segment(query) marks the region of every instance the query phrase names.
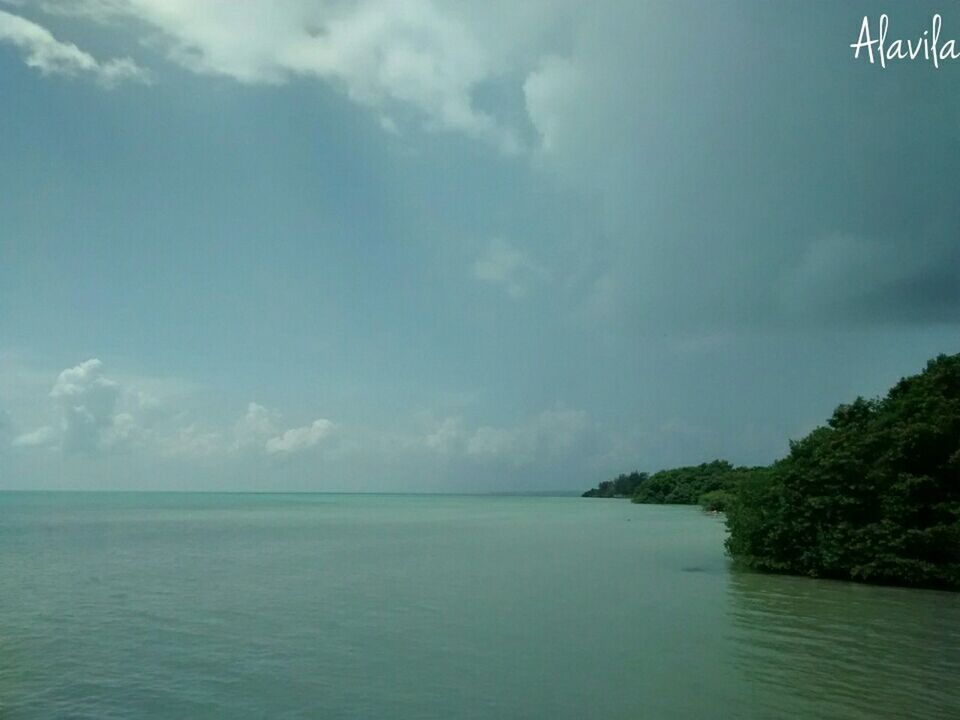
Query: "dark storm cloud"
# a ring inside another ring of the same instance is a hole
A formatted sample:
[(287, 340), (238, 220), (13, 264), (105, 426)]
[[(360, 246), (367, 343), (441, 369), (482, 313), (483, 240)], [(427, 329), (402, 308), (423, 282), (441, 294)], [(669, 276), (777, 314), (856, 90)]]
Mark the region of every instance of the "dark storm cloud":
[[(960, 66), (936, 70), (924, 62), (881, 69), (853, 59), (848, 44), (854, 40), (866, 7), (799, 4), (723, 3), (632, 8), (627, 19), (612, 15), (583, 31), (574, 63), (590, 76), (580, 92), (590, 101), (575, 105), (554, 132), (569, 143), (555, 149), (555, 165), (602, 196), (607, 242), (600, 250), (595, 292), (611, 295), (605, 307), (621, 309), (638, 326), (778, 326), (802, 316), (824, 323), (942, 322), (958, 317), (960, 209), (955, 201), (960, 164)], [(899, 4), (891, 11), (902, 29), (929, 27), (934, 5)]]

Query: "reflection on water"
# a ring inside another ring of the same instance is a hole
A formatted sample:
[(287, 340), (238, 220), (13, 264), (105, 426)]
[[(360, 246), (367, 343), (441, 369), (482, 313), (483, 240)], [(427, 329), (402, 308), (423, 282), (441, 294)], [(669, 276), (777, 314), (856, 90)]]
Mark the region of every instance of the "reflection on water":
[(960, 595), (942, 592), (868, 586), (856, 584), (732, 571), (729, 582), (732, 648), (735, 667), (751, 688), (753, 708), (757, 716), (854, 719), (921, 718), (960, 718)]

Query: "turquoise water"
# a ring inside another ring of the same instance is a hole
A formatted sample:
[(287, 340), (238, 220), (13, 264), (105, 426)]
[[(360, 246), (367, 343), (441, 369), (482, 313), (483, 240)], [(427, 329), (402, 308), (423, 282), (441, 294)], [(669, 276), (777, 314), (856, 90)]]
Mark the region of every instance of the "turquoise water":
[(691, 508), (638, 506), (623, 501), (565, 498), (306, 495), (0, 493), (0, 718), (650, 718), (960, 718), (960, 595), (731, 572), (722, 552), (723, 524)]

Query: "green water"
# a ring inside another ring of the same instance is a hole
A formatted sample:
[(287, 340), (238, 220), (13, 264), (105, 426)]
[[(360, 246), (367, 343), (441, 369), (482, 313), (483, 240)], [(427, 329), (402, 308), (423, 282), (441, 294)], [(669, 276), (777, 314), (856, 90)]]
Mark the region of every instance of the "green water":
[(564, 498), (406, 496), (0, 493), (0, 718), (571, 718), (865, 718), (960, 718), (960, 595), (734, 573), (722, 554), (723, 524), (691, 508), (638, 506), (623, 501)]

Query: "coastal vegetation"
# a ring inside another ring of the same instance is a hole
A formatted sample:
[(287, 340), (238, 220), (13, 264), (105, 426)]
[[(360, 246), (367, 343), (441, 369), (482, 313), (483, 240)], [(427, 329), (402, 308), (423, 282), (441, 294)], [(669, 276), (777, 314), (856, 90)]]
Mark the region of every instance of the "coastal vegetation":
[(765, 570), (875, 582), (960, 589), (960, 355), (932, 359), (923, 373), (902, 380), (881, 400), (858, 400), (837, 408), (827, 423), (791, 445), (788, 456), (772, 465), (767, 473), (738, 485), (727, 511), (729, 553), (753, 567)]
[(643, 483), (648, 477), (647, 473), (634, 472), (629, 474), (622, 474), (613, 480), (600, 482), (598, 486), (583, 493), (583, 497), (591, 497), (612, 498), (616, 497), (627, 498), (632, 497), (641, 483)]
[(721, 460), (694, 466), (620, 477), (638, 477), (632, 495), (633, 502), (699, 504), (707, 509), (725, 512), (728, 529), (727, 550), (738, 561), (757, 570), (888, 584), (960, 589), (960, 355), (940, 356), (928, 363), (923, 373), (900, 380), (882, 399), (860, 399), (838, 406), (826, 424), (791, 444), (787, 456), (764, 468), (735, 468)]
[(744, 476), (766, 468), (735, 467), (726, 460), (717, 459), (700, 465), (661, 470), (652, 474), (637, 471), (622, 475), (611, 481), (603, 481), (598, 486), (583, 493), (583, 497), (630, 498), (634, 503), (649, 504), (699, 504), (710, 511), (723, 511), (730, 498), (730, 493)]

